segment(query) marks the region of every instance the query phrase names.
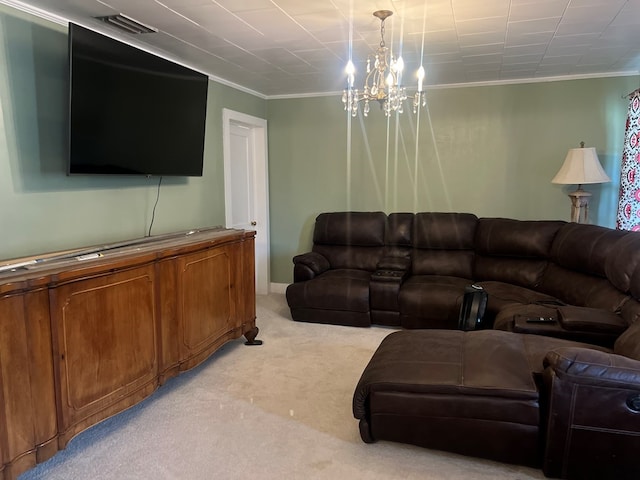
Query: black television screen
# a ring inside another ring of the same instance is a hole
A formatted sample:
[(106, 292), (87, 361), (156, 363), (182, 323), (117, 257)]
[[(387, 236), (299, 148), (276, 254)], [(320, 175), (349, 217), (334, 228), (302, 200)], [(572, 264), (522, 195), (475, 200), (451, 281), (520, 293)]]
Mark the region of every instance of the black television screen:
[(70, 118), (68, 174), (115, 174), (189, 176), (201, 176), (203, 171), (203, 157), (207, 99), (208, 76), (75, 24), (69, 24), (70, 87)]

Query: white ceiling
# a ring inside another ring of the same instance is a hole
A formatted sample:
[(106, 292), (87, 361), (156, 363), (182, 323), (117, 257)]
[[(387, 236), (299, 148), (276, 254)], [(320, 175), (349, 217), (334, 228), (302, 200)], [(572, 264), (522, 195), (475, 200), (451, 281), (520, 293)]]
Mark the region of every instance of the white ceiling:
[[(164, 55), (228, 83), (239, 86), (267, 97), (321, 93), (341, 91), (345, 83), (344, 69), (351, 51), (357, 70), (356, 87), (361, 80), (366, 58), (380, 43), (380, 21), (371, 15), (374, 10), (387, 9), (395, 13), (386, 22), (385, 43), (397, 53), (401, 51), (407, 72), (415, 71), (422, 61), (427, 72), (426, 85), (464, 84), (479, 82), (509, 82), (562, 76), (579, 77), (636, 74), (640, 71), (640, 0), (18, 0), (0, 0), (4, 3), (35, 13), (45, 12), (61, 23), (72, 21)], [(91, 17), (121, 13), (158, 29), (157, 33), (134, 35), (122, 33)], [(410, 88), (412, 83), (405, 72), (404, 83)]]

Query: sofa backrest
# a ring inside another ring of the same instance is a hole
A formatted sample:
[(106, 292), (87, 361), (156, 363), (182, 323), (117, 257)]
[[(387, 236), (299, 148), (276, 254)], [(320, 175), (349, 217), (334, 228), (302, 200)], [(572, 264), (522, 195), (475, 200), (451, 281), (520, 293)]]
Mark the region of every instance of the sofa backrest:
[[(615, 251), (618, 241), (628, 233), (594, 225), (568, 223), (559, 230), (552, 245), (550, 258), (551, 262), (544, 275), (538, 290), (559, 298), (573, 305), (604, 309), (613, 312), (620, 313), (624, 304), (629, 297), (625, 291), (619, 289), (607, 279), (607, 259)], [(612, 264), (609, 268), (610, 274), (616, 278), (616, 282), (622, 285), (625, 281), (614, 276)]]
[(327, 258), (332, 269), (348, 268), (375, 271), (379, 260), (384, 252), (387, 216), (382, 212), (333, 212), (320, 214), (316, 219), (313, 237), (313, 251), (321, 254)]
[(604, 270), (607, 278), (614, 286), (623, 292), (628, 293), (636, 299), (640, 299), (640, 232), (628, 232), (617, 240), (609, 251), (605, 260)]
[(417, 275), (443, 275), (454, 276), (472, 279), (474, 250), (474, 237), (478, 219), (475, 215), (467, 213), (439, 213), (417, 213), (414, 218), (412, 242), (414, 249), (412, 255), (412, 274)]
[(614, 348), (614, 353), (638, 360), (640, 359), (640, 232), (630, 232), (616, 242), (614, 250), (609, 254), (605, 266), (606, 275), (610, 282), (622, 291), (629, 294), (629, 298), (622, 307), (621, 315), (630, 326), (616, 341)]
[(529, 288), (535, 288), (540, 282), (547, 265), (552, 243), (559, 230), (565, 223), (561, 221), (525, 221), (501, 218), (479, 218), (474, 242), (476, 254), (474, 269), (474, 278), (479, 281), (488, 280), (505, 282)]
[(552, 260), (557, 264), (568, 269), (602, 277), (606, 276), (606, 262), (611, 252), (615, 249), (616, 241), (625, 236), (628, 232), (617, 230), (595, 225), (572, 223), (568, 223), (561, 228), (554, 240), (551, 251)]
[(614, 246), (609, 253), (605, 262), (605, 274), (610, 283), (622, 292), (628, 294), (630, 297), (622, 307), (621, 316), (626, 320), (629, 325), (640, 322), (640, 232), (629, 232), (625, 235), (616, 241)]

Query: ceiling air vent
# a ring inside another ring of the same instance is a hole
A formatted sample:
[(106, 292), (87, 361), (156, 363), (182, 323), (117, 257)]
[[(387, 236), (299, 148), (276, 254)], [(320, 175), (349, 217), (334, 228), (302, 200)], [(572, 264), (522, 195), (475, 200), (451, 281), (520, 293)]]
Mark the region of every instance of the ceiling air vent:
[(141, 23), (133, 19), (122, 14), (94, 17), (95, 18), (120, 29), (132, 34), (153, 33), (157, 32), (157, 29)]

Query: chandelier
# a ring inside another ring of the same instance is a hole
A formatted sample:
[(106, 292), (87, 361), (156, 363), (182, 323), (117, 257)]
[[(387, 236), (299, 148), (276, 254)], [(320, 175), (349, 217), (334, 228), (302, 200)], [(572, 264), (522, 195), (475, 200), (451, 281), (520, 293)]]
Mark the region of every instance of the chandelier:
[[(388, 10), (380, 10), (372, 13), (381, 21), (381, 40), (378, 48), (375, 53), (368, 56), (365, 82), (362, 91), (354, 88), (355, 78), (355, 67), (350, 59), (346, 68), (348, 87), (343, 91), (342, 100), (345, 110), (350, 112), (353, 117), (357, 116), (359, 103), (363, 102), (362, 112), (366, 118), (370, 110), (370, 102), (378, 101), (387, 118), (393, 112), (403, 113), (403, 102), (408, 98), (405, 87), (400, 84), (404, 63), (401, 57), (396, 58), (386, 46), (384, 38), (385, 30), (385, 20), (394, 13)], [(425, 69), (421, 65), (417, 73), (418, 83), (418, 90), (413, 98), (413, 110), (415, 114), (420, 105), (425, 106), (427, 101), (423, 91), (423, 80), (425, 76)]]

